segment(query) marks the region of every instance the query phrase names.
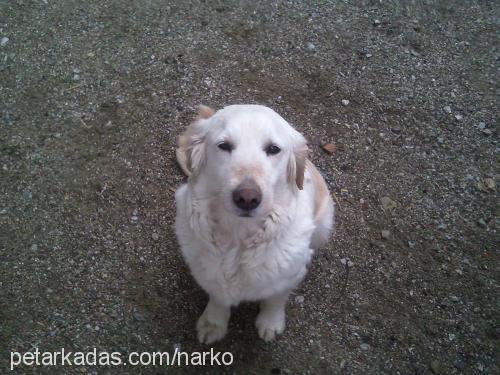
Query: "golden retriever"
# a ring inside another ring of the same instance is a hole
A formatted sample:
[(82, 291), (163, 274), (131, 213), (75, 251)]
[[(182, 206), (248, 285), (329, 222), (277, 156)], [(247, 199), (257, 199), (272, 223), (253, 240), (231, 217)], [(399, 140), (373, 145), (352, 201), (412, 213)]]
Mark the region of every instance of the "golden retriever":
[(242, 301), (261, 301), (256, 327), (260, 337), (268, 342), (285, 330), (285, 307), (288, 296), (304, 277), (314, 249), (327, 242), (334, 223), (334, 206), (325, 181), (307, 157), (308, 150), (305, 138), (272, 109), (258, 105), (232, 105), (217, 111), (205, 106), (200, 107), (198, 119), (191, 124), (180, 138), (177, 159), (184, 172), (189, 176), (188, 181), (176, 190), (176, 233), (183, 256), (197, 282), (209, 295), (209, 301), (197, 324), (198, 338), (200, 342), (209, 344), (221, 339), (226, 335), (231, 306), (236, 306)]

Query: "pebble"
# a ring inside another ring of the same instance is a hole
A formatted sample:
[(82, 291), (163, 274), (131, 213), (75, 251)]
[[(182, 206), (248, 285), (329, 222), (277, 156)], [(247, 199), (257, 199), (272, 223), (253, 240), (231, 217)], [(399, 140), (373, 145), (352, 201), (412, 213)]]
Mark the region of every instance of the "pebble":
[(379, 26), (381, 23), (381, 21), (377, 19), (376, 18), (373, 22), (374, 27), (375, 26)]
[(439, 374), (440, 370), (440, 365), (439, 361), (435, 360), (433, 360), (432, 362), (431, 360), (430, 366), (429, 366), (432, 373), (435, 374)]
[(381, 203), (384, 210), (385, 211), (391, 211), (395, 208), (397, 207), (397, 203), (395, 201), (388, 197), (382, 197), (381, 199)]
[(346, 106), (350, 104), (350, 101), (346, 99), (343, 99), (341, 102), (343, 106)]
[(159, 237), (158, 233), (154, 232), (153, 234), (152, 232), (152, 239), (156, 241), (160, 238)]
[(352, 261), (347, 258), (341, 258), (340, 260), (341, 264), (345, 266), (346, 264), (349, 267), (351, 267), (355, 264)]
[(0, 40), (0, 46), (4, 46), (9, 42), (9, 38), (7, 37), (2, 37)]
[(487, 227), (487, 225), (484, 219), (482, 218), (480, 218), (477, 222), (477, 223), (480, 227), (485, 228)]
[(447, 227), (447, 224), (443, 223), (440, 224), (436, 227), (440, 230), (444, 230), (447, 229), (448, 225)]
[(451, 107), (449, 106), (445, 106), (444, 109), (445, 112), (449, 114), (451, 114)]
[(36, 244), (32, 244), (31, 246), (31, 250), (33, 251), (37, 251), (38, 249), (38, 245)]
[(463, 119), (463, 115), (459, 114), (457, 114), (456, 113), (455, 118), (457, 121), (461, 121)]
[(295, 302), (299, 304), (302, 304), (304, 301), (304, 296), (296, 296), (295, 298)]
[(390, 235), (390, 231), (388, 230), (382, 230), (381, 233), (381, 237), (384, 239), (389, 239)]
[(486, 128), (486, 124), (485, 122), (481, 122), (478, 124), (478, 128), (481, 130), (484, 130)]
[(134, 310), (132, 314), (134, 319), (135, 320), (139, 322), (141, 322), (145, 321), (145, 319), (143, 315), (138, 311)]
[(361, 349), (365, 351), (371, 350), (370, 349), (370, 345), (366, 343), (362, 343), (360, 346)]
[(335, 154), (336, 150), (336, 148), (335, 144), (329, 143), (325, 143), (327, 144), (322, 145), (323, 150), (329, 154), (331, 155)]
[(74, 74), (73, 79), (75, 81), (79, 81), (80, 79), (80, 75), (78, 74)]
[(460, 299), (456, 296), (451, 296), (450, 299), (451, 301), (456, 303), (460, 301)]
[(440, 142), (440, 144), (444, 143), (444, 138), (442, 137), (438, 137), (437, 140), (439, 144)]
[(483, 134), (487, 135), (491, 135), (492, 134), (492, 130), (488, 129), (484, 129), (483, 131), (482, 129)]
[(415, 242), (411, 241), (408, 241), (408, 246), (410, 249), (414, 249), (415, 247)]
[(308, 42), (307, 45), (307, 49), (313, 51), (311, 50), (315, 50), (315, 48), (316, 48), (314, 44), (310, 42)]

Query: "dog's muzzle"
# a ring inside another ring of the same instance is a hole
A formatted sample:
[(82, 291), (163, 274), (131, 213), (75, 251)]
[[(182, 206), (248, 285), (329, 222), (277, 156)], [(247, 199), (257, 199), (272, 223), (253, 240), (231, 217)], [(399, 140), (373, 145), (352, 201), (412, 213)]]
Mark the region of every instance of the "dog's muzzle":
[(233, 192), (232, 196), (234, 204), (240, 209), (246, 212), (246, 214), (253, 210), (259, 206), (262, 200), (262, 194), (260, 189), (258, 185), (252, 179), (247, 179), (242, 183), (236, 187), (236, 188)]

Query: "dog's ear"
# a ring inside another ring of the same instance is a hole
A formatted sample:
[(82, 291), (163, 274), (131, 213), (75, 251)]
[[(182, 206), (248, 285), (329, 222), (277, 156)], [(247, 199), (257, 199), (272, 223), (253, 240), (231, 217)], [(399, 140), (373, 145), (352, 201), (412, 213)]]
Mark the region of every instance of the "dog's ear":
[(287, 168), (288, 176), (288, 182), (296, 185), (299, 190), (303, 189), (305, 168), (309, 149), (308, 151), (307, 143), (304, 137), (299, 133), (294, 130), (294, 134), (292, 138), (293, 146), (293, 150), (290, 155)]
[(178, 143), (178, 147), (176, 150), (176, 155), (177, 161), (183, 171), (188, 177), (197, 174), (204, 162), (205, 155), (204, 140), (208, 124), (208, 119), (213, 116), (216, 110), (204, 105), (200, 105), (198, 108), (198, 118), (192, 123), (188, 127), (184, 133), (180, 137)]

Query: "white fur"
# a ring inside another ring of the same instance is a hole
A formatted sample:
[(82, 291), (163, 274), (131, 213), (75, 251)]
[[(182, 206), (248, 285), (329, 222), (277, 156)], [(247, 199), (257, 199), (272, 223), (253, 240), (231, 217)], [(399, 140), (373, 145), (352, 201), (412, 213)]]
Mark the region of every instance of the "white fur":
[[(255, 105), (236, 105), (227, 107), (213, 114), (203, 115), (191, 125), (181, 139), (177, 154), (179, 162), (189, 176), (188, 183), (181, 186), (176, 192), (176, 232), (183, 256), (197, 282), (209, 294), (210, 300), (197, 325), (198, 337), (201, 342), (211, 343), (225, 336), (231, 308), (243, 301), (261, 301), (261, 308), (256, 324), (259, 336), (267, 341), (284, 331), (285, 323), (285, 306), (288, 295), (304, 277), (313, 252), (312, 246), (317, 247), (325, 243), (333, 227), (334, 205), (329, 193), (324, 199), (321, 216), (318, 218), (314, 202), (316, 191), (308, 166), (304, 172), (306, 140), (277, 114), (269, 108)], [(252, 178), (262, 190), (262, 202), (252, 213), (252, 217), (240, 217), (238, 209), (232, 201), (232, 191), (246, 178)], [(277, 155), (269, 155), (263, 150), (271, 141), (282, 149)], [(221, 150), (216, 146), (222, 141), (229, 141), (235, 148), (230, 152)], [(300, 181), (304, 173), (303, 190)]]

